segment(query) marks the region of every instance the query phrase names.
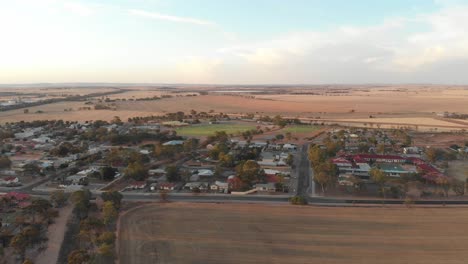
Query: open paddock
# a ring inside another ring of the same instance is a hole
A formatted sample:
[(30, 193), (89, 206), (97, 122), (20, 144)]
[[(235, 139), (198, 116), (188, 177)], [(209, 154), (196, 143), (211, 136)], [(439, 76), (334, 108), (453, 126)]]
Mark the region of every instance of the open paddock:
[(382, 208), (338, 208), (280, 205), (240, 204), (209, 204), (168, 203), (164, 204), (151, 204), (130, 211), (121, 216), (118, 240), (118, 253), (119, 263), (237, 263), (255, 264), (264, 263), (349, 263), (395, 264), (404, 263), (417, 264), (438, 263), (451, 264), (466, 263), (468, 256), (468, 232), (466, 228), (467, 210), (456, 208), (414, 208), (410, 209), (402, 207)]

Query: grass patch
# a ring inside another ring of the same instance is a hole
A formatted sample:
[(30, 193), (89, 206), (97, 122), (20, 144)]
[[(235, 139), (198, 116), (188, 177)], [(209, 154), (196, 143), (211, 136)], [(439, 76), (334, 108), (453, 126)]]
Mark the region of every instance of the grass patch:
[(288, 126), (281, 130), (282, 132), (287, 133), (285, 132), (296, 133), (307, 133), (314, 132), (320, 129), (320, 127), (319, 126), (307, 125), (294, 125), (292, 126)]
[(217, 131), (224, 131), (228, 134), (235, 134), (239, 132), (248, 131), (246, 130), (256, 129), (256, 126), (251, 125), (239, 124), (212, 124), (208, 125), (196, 125), (184, 127), (177, 128), (176, 131), (178, 135), (187, 136), (206, 136), (213, 135)]

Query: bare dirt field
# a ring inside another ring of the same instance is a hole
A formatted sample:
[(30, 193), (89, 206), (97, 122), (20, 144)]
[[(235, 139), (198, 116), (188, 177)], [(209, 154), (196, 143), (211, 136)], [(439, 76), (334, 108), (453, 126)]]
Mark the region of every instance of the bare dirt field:
[(453, 161), (449, 162), (449, 167), (447, 171), (447, 175), (458, 179), (464, 181), (468, 178), (468, 160), (456, 160), (458, 161)]
[(392, 264), (404, 263), (413, 264), (442, 263), (446, 264), (465, 263), (468, 257), (468, 231), (466, 227), (468, 211), (458, 208), (352, 208), (300, 207), (285, 205), (233, 204), (203, 204), (170, 203), (166, 204), (153, 204), (135, 209), (122, 217), (119, 234), (119, 263), (292, 263), (353, 263)]
[(424, 147), (430, 146), (432, 147), (445, 148), (449, 147), (454, 144), (460, 145), (465, 143), (464, 142), (468, 141), (468, 133), (452, 134), (454, 133), (413, 133), (413, 143), (415, 146)]

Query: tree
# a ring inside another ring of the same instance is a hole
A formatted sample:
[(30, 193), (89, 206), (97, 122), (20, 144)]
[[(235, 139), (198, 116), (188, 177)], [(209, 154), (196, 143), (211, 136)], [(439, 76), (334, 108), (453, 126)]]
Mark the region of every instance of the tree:
[(105, 166), (100, 169), (100, 174), (103, 180), (109, 181), (113, 180), (117, 172), (117, 169), (110, 166)]
[(169, 182), (175, 182), (180, 181), (180, 175), (177, 167), (172, 165), (171, 166), (167, 166), (165, 170), (166, 172), (166, 177)]
[(106, 257), (111, 257), (113, 254), (113, 246), (109, 244), (105, 243), (98, 248), (98, 253), (103, 256)]
[(17, 254), (21, 256), (22, 257), (24, 256), (24, 252), (27, 246), (27, 241), (25, 237), (22, 233), (19, 233), (13, 237), (10, 242), (10, 246), (13, 247)]
[(111, 201), (115, 207), (116, 209), (120, 209), (121, 203), (123, 196), (120, 192), (116, 191), (106, 191), (101, 194), (101, 198), (106, 202), (107, 201)]
[(383, 171), (377, 168), (372, 168), (370, 171), (370, 175), (372, 180), (377, 184), (378, 184), (381, 192), (384, 198), (386, 197), (385, 194), (385, 184), (387, 180), (387, 177)]
[(294, 196), (289, 199), (290, 203), (294, 205), (306, 205), (308, 203), (306, 198), (302, 196)]
[(138, 161), (134, 162), (133, 162), (128, 165), (124, 172), (126, 176), (134, 179), (138, 181), (140, 181), (146, 178), (148, 171), (148, 169), (144, 167), (142, 163)]
[(29, 113), (29, 109), (25, 109), (23, 110), (24, 114), (28, 114)]
[(84, 264), (89, 263), (90, 259), (90, 257), (88, 253), (84, 250), (80, 249), (81, 250), (75, 250), (70, 253), (68, 257), (68, 264)]
[(316, 163), (317, 164), (324, 162), (326, 159), (326, 153), (322, 150), (321, 150), (319, 146), (312, 146), (314, 147), (310, 147), (308, 154), (309, 159), (311, 162), (313, 167)]
[(325, 194), (325, 190), (326, 190), (325, 186), (330, 182), (331, 178), (329, 174), (325, 172), (322, 171), (317, 173), (314, 176), (314, 181), (321, 185), (322, 193), (324, 196)]
[(381, 154), (385, 154), (385, 144), (381, 144), (377, 145), (377, 153)]
[(287, 165), (292, 167), (294, 163), (294, 156), (290, 153), (289, 153), (286, 159), (286, 163)]
[(88, 211), (90, 207), (90, 202), (91, 194), (89, 190), (81, 190), (74, 192), (71, 197), (71, 199), (75, 206), (74, 210), (78, 217), (81, 219), (85, 218), (88, 214)]
[(4, 156), (0, 157), (0, 169), (10, 168), (12, 163), (11, 161), (8, 157)]
[(455, 194), (459, 196), (463, 196), (465, 192), (465, 182), (458, 180), (454, 179), (450, 182), (450, 186), (455, 193)]
[(219, 157), (219, 162), (220, 166), (227, 167), (233, 167), (234, 165), (234, 157), (230, 154), (220, 153), (218, 159)]
[(449, 183), (449, 179), (446, 177), (437, 177), (435, 181), (438, 186), (441, 186), (444, 192), (444, 196), (447, 197), (448, 197), (448, 193), (450, 184)]
[(262, 181), (264, 179), (265, 175), (264, 171), (257, 162), (252, 160), (247, 160), (249, 161), (242, 162), (236, 167), (237, 175), (242, 182), (246, 185), (251, 186), (255, 183)]
[(25, 264), (34, 264), (33, 261), (28, 258), (22, 263)]
[(109, 224), (113, 222), (117, 218), (118, 214), (118, 212), (115, 207), (112, 201), (105, 201), (103, 207), (102, 211), (103, 213), (103, 219), (104, 223), (108, 225)]
[(97, 239), (97, 242), (100, 244), (108, 244), (110, 245), (114, 243), (116, 238), (114, 232), (106, 231), (107, 232), (103, 232)]
[(50, 200), (52, 204), (56, 207), (62, 207), (66, 202), (68, 198), (64, 191), (59, 190), (51, 192), (50, 196)]
[(166, 190), (162, 190), (160, 193), (160, 201), (163, 202), (167, 202), (168, 200), (168, 192)]
[(426, 151), (426, 156), (429, 161), (433, 163), (437, 160), (437, 150), (434, 148), (428, 148)]
[(183, 147), (185, 152), (192, 152), (196, 150), (198, 148), (199, 144), (199, 140), (195, 138), (190, 138), (184, 142)]

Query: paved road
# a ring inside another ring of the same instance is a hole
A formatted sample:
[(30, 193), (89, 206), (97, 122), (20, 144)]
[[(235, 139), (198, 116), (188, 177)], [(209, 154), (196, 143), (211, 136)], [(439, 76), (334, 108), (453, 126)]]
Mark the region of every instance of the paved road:
[[(296, 166), (297, 176), (297, 195), (308, 197), (310, 193), (308, 192), (312, 189), (312, 196), (314, 196), (315, 184), (311, 178), (311, 168), (310, 163), (308, 159), (308, 143), (302, 146), (299, 155), (298, 162)], [(311, 183), (312, 183), (312, 188), (309, 188)]]

